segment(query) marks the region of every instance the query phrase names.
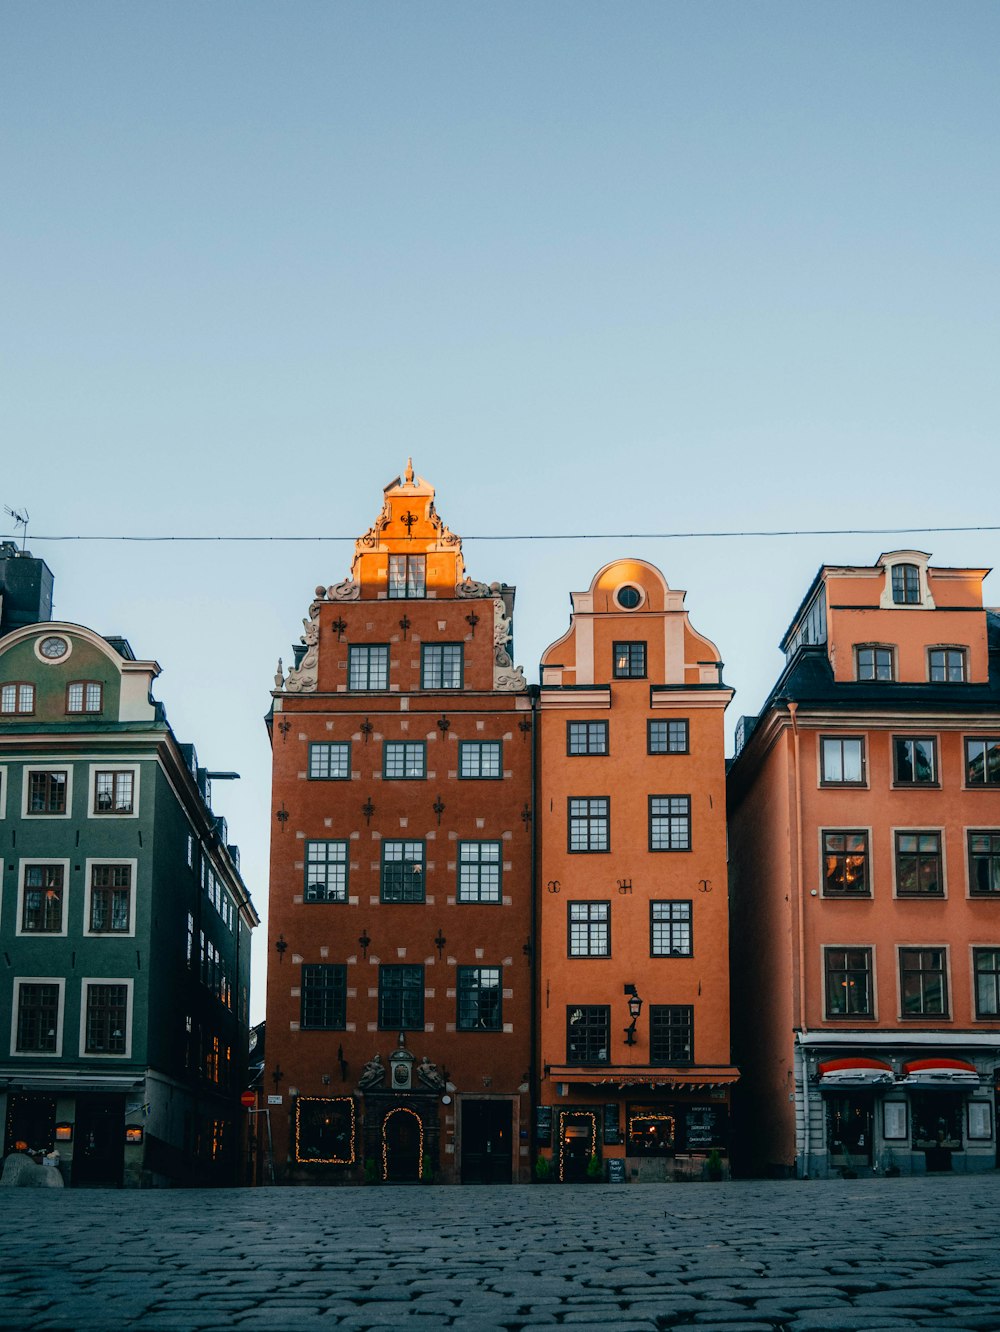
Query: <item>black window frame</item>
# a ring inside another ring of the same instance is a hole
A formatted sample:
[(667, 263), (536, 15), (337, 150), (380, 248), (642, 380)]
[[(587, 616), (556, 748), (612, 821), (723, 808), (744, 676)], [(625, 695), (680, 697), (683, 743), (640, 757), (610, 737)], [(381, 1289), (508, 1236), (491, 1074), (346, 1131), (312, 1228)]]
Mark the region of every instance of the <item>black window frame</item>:
[[(895, 661), (895, 650), (891, 645), (876, 643), (855, 644), (855, 679), (860, 682), (890, 683), (895, 681), (896, 676)], [(865, 659), (870, 656), (870, 660)]]
[[(457, 970), (456, 993), (456, 1029), (463, 1032), (481, 1031), (486, 1032), (499, 1032), (503, 1030), (502, 1008), (503, 986), (503, 967), (477, 965), (459, 966)], [(484, 983), (483, 976), (487, 973), (495, 976), (495, 983)]]
[[(972, 950), (972, 960), (974, 1003), (975, 1016), (977, 1020), (1000, 1020), (1000, 945), (994, 947), (984, 946), (975, 946)], [(981, 1003), (980, 976), (992, 977), (993, 1005), (992, 1009), (984, 1009)], [(988, 957), (992, 959), (991, 967), (980, 968), (979, 962), (981, 957)]]
[[(830, 945), (823, 948), (824, 1002), (824, 1018), (829, 1021), (875, 1020), (873, 948), (867, 945)], [(845, 1004), (843, 1011), (836, 1011), (833, 999), (838, 989), (844, 992)], [(854, 998), (863, 997), (864, 1007), (851, 1007), (852, 990), (856, 991)], [(858, 976), (863, 979), (863, 990), (858, 990)]]
[[(95, 770), (94, 774), (92, 814), (96, 817), (120, 817), (133, 815), (136, 811), (135, 798), (137, 773), (135, 768), (104, 768)], [(127, 805), (119, 802), (124, 798), (120, 793), (119, 787), (127, 788), (128, 800)], [(107, 800), (107, 805), (102, 807), (102, 800)], [(110, 783), (101, 780), (111, 778)], [(102, 785), (107, 789), (102, 790)]]
[[(1000, 898), (1000, 829), (990, 829), (968, 829), (966, 841), (969, 895), (978, 898)], [(995, 883), (995, 887), (980, 888), (976, 885), (984, 878), (989, 882)], [(976, 838), (989, 840), (986, 846), (975, 847), (973, 842)], [(981, 873), (977, 867), (980, 863), (985, 864), (985, 874)]]
[(650, 1064), (660, 1067), (681, 1067), (694, 1065), (694, 1005), (651, 1004), (649, 1011), (649, 1044)]
[[(60, 1009), (62, 986), (59, 982), (42, 981), (26, 978), (18, 981), (15, 999), (17, 1006), (17, 1019), (15, 1033), (15, 1053), (34, 1054), (55, 1054), (59, 1048), (60, 1034)], [(31, 991), (35, 1002), (25, 1004), (25, 991)]]
[[(498, 739), (479, 739), (475, 740), (459, 740), (459, 751), (458, 776), (460, 780), (485, 780), (494, 781), (503, 779), (503, 741)], [(496, 748), (497, 760), (495, 773), (483, 773), (482, 757), (485, 749)], [(478, 772), (464, 772), (466, 758), (474, 752), (478, 754)]]
[[(501, 839), (462, 839), (457, 842), (456, 855), (456, 903), (463, 905), (472, 904), (501, 905), (503, 896), (503, 844)], [(472, 848), (476, 848), (476, 856), (465, 859), (463, 853)], [(484, 868), (489, 871), (495, 867), (495, 886), (490, 882), (494, 876), (488, 872), (484, 875)], [(483, 851), (488, 847), (493, 855), (484, 859)], [(484, 878), (488, 892), (484, 896)], [(469, 891), (474, 880), (475, 892)]]
[[(966, 683), (968, 679), (968, 653), (966, 647), (958, 645), (938, 645), (927, 648), (928, 684), (943, 684)], [(952, 675), (957, 659), (958, 675)], [(935, 662), (936, 657), (942, 658), (940, 662)]]
[[(382, 780), (397, 781), (420, 781), (427, 779), (427, 741), (399, 740), (387, 740), (383, 742), (382, 765)], [(403, 749), (403, 773), (389, 772), (390, 750)], [(419, 751), (421, 772), (415, 774), (405, 771), (409, 764), (409, 750)]]
[[(322, 741), (309, 743), (307, 761), (307, 779), (311, 781), (345, 781), (351, 779), (351, 741)], [(338, 751), (342, 759), (346, 754), (346, 769), (341, 772), (328, 772), (314, 771), (314, 767), (332, 769), (332, 759), (334, 751)], [(324, 757), (328, 762), (323, 762)]]
[[(1000, 786), (1000, 735), (989, 735), (985, 736), (964, 736), (965, 776), (965, 786), (970, 788)], [(972, 775), (975, 762), (970, 755), (970, 747), (975, 746), (982, 746), (982, 779), (977, 779)], [(991, 762), (991, 754), (995, 756), (995, 761)]]
[[(609, 723), (605, 720), (569, 720), (566, 724), (566, 755), (572, 757), (595, 756), (609, 756)], [(599, 737), (598, 747), (592, 747), (593, 737)], [(582, 747), (577, 742), (582, 739)]]
[[(378, 1001), (378, 1029), (392, 1031), (423, 1031), (425, 1027), (424, 964), (403, 963), (379, 964)], [(390, 1002), (398, 1002), (398, 1008), (389, 1010)], [(413, 1006), (407, 1011), (407, 1001)]]
[[(893, 860), (896, 896), (899, 898), (941, 900), (946, 896), (945, 877), (944, 838), (940, 829), (895, 829), (893, 833)], [(925, 865), (932, 862), (936, 864), (936, 889), (932, 891), (916, 888), (905, 888), (901, 886), (905, 877), (920, 880)], [(917, 846), (904, 848), (901, 841), (906, 838), (916, 839)], [(921, 839), (933, 839), (936, 849), (931, 849), (921, 845)]]
[[(23, 864), (22, 896), (19, 931), (20, 935), (62, 935), (66, 933), (66, 917), (68, 881), (67, 866), (61, 863), (32, 860)], [(44, 881), (39, 883), (29, 883), (29, 876), (40, 871)], [(29, 894), (38, 895), (38, 905), (32, 905), (33, 898)]]
[[(391, 664), (389, 643), (348, 644), (348, 660), (347, 691), (353, 693), (383, 693), (388, 691)], [(356, 672), (364, 661), (364, 684), (354, 683)], [(379, 680), (384, 676), (384, 684), (371, 684), (373, 673)], [(384, 672), (379, 664), (384, 662)], [(375, 654), (379, 655), (376, 663)]]
[[(692, 851), (693, 835), (691, 805), (691, 795), (682, 793), (650, 794), (648, 798), (648, 851), (658, 853), (683, 853)], [(668, 802), (668, 808), (660, 809), (655, 806), (663, 802)], [(663, 834), (664, 830), (667, 836), (664, 841)]]
[(68, 811), (69, 769), (42, 769), (34, 768), (27, 771), (28, 788), (26, 810), (28, 817), (64, 816)]
[(612, 663), (614, 679), (647, 679), (648, 644), (646, 640), (619, 640), (613, 642), (613, 659)]
[[(452, 692), (464, 689), (464, 643), (451, 641), (438, 643), (421, 643), (420, 688), (426, 690)], [(444, 683), (445, 674), (446, 654), (449, 650), (453, 654), (452, 665), (457, 658), (458, 668), (458, 683)], [(440, 672), (441, 683), (430, 683), (429, 678), (436, 670)], [(439, 653), (440, 657), (436, 667), (432, 661)]]
[[(612, 954), (611, 921), (611, 903), (609, 899), (576, 899), (567, 901), (567, 955), (568, 959), (593, 958), (610, 958)], [(574, 945), (574, 929), (579, 938), (585, 938), (585, 950)], [(595, 937), (599, 939), (603, 931), (604, 948), (594, 946)]]
[[(420, 904), (426, 902), (426, 843), (424, 839), (410, 838), (384, 838), (381, 843), (380, 856), (380, 902), (384, 904), (401, 905)], [(397, 847), (405, 848), (402, 855), (387, 857), (387, 849)], [(420, 858), (407, 854), (406, 848), (419, 847)]]
[[(92, 980), (85, 983), (84, 1012), (84, 1054), (120, 1056), (126, 1054), (128, 1038), (129, 1005), (129, 987), (125, 982)], [(115, 1032), (116, 1016), (120, 1030)], [(114, 994), (119, 996), (116, 1002)]]
[[(650, 958), (693, 957), (693, 901), (688, 899), (652, 899), (649, 904), (650, 948)], [(662, 912), (666, 919), (658, 919), (658, 912)]]
[[(870, 899), (873, 895), (871, 872), (871, 839), (869, 830), (864, 828), (822, 828), (821, 833), (821, 869), (822, 897), (832, 899)], [(849, 846), (847, 842), (850, 838), (863, 840), (862, 847)], [(840, 846), (831, 845), (832, 839), (842, 839), (844, 844)], [(830, 860), (837, 860), (836, 877)], [(851, 886), (853, 870), (854, 881), (861, 886)]]
[[(819, 735), (820, 786), (829, 786), (862, 788), (867, 786), (866, 737), (862, 735), (824, 735)], [(826, 770), (826, 744), (835, 744), (840, 746), (841, 762), (841, 771), (845, 770), (844, 757), (844, 745), (855, 744), (859, 745), (861, 777), (856, 780), (828, 776)]]
[[(893, 784), (902, 787), (936, 787), (940, 785), (939, 777), (937, 737), (933, 735), (893, 735), (892, 740), (893, 762)], [(930, 746), (932, 775), (928, 778), (915, 776), (918, 769), (916, 746)], [(909, 758), (901, 753), (901, 749), (911, 745), (915, 751)], [(908, 762), (912, 774), (908, 779), (904, 774), (904, 766)]]
[(893, 605), (921, 605), (920, 569), (918, 565), (906, 562), (902, 562), (891, 565), (891, 592)]
[[(567, 801), (567, 854), (610, 854), (610, 796), (568, 796)], [(586, 827), (586, 845), (574, 846), (574, 831)], [(595, 830), (599, 830), (603, 824), (604, 846), (591, 846)], [(587, 810), (574, 810), (574, 805), (578, 805), (587, 804)], [(603, 810), (592, 810), (593, 805), (603, 805)]]
[[(314, 838), (306, 840), (304, 850), (304, 873), (303, 902), (308, 905), (345, 904), (349, 902), (350, 856), (350, 839), (336, 838), (326, 839)], [(342, 875), (333, 875), (335, 880), (342, 878), (342, 887), (336, 883), (331, 894), (330, 871), (342, 867)], [(322, 878), (310, 883), (310, 872), (321, 866), (323, 871)], [(323, 857), (311, 853), (312, 847), (322, 847), (326, 849)], [(331, 848), (341, 848), (342, 855), (331, 855)], [(315, 886), (322, 884), (322, 894), (315, 891)]]
[(343, 963), (301, 963), (300, 980), (300, 1029), (305, 1031), (322, 1030), (346, 1030), (347, 994), (347, 968)]
[[(915, 947), (900, 947), (898, 951), (898, 966), (900, 993), (900, 1015), (902, 1019), (931, 1018), (950, 1019), (950, 1000), (948, 982), (948, 946), (919, 946)], [(940, 978), (940, 995), (941, 1009), (936, 1011), (927, 1007), (924, 976), (931, 977), (936, 976)], [(907, 1007), (907, 976), (920, 978), (920, 1007)], [(923, 960), (937, 954), (941, 960), (939, 967), (923, 965)], [(905, 959), (917, 959), (917, 965), (906, 965)]]
[[(685, 755), (690, 753), (690, 726), (688, 718), (677, 718), (661, 719), (647, 719), (647, 755)], [(654, 740), (654, 728), (663, 728), (664, 741), (662, 744)], [(674, 728), (681, 728), (678, 733), (682, 738), (682, 743), (674, 744)]]
[[(568, 1004), (566, 1008), (566, 1065), (574, 1067), (592, 1067), (610, 1064), (611, 1020), (611, 1009), (609, 1005), (590, 1005)], [(574, 1036), (583, 1043), (584, 1048), (582, 1052), (575, 1048)], [(599, 1042), (603, 1042), (603, 1049), (600, 1048)]]
[[(91, 866), (88, 903), (87, 907), (88, 933), (92, 935), (129, 935), (131, 931), (133, 872), (132, 864), (117, 862), (98, 862)], [(104, 902), (103, 918), (111, 924), (100, 924), (96, 908), (99, 902)], [(116, 905), (120, 904), (123, 895), (125, 904), (124, 924), (120, 912), (116, 915)], [(98, 877), (103, 874), (110, 878), (112, 882), (98, 883)]]

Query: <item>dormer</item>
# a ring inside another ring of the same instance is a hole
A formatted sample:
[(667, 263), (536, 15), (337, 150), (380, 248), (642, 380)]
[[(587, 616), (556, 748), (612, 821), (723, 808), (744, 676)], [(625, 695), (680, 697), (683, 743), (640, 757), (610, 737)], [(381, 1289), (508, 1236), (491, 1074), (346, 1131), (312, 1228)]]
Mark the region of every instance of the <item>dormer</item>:
[(880, 596), (879, 605), (880, 609), (892, 609), (896, 608), (934, 610), (935, 603), (929, 587), (928, 576), (929, 553), (913, 550), (905, 550), (881, 554), (875, 566), (884, 570), (884, 586)]
[(360, 588), (360, 599), (396, 599), (454, 597), (465, 575), (460, 538), (448, 529), (435, 511), (435, 488), (415, 473), (409, 459), (405, 473), (385, 487), (383, 508), (376, 522), (356, 543), (350, 579)]

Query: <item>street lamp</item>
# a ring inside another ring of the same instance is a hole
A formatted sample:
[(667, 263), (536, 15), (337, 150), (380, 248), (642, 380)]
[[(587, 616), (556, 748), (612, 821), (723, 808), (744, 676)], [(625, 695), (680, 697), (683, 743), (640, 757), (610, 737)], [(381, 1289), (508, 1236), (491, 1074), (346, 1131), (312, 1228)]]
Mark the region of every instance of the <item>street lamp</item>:
[(631, 1020), (629, 1026), (625, 1028), (625, 1045), (634, 1046), (636, 1042), (635, 1036), (637, 1021), (641, 1013), (643, 1001), (638, 995), (635, 984), (624, 985), (624, 993), (628, 998), (628, 1011)]

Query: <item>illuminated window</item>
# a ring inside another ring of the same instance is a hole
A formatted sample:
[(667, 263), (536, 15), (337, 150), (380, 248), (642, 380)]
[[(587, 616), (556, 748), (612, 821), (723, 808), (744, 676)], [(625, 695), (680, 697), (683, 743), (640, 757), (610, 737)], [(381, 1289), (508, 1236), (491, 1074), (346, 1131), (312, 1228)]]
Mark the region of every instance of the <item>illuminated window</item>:
[(824, 878), (824, 896), (844, 896), (865, 897), (871, 895), (868, 861), (868, 833), (864, 830), (837, 830), (823, 832)]
[(824, 950), (825, 970), (826, 1014), (827, 1018), (870, 1017), (874, 1016), (872, 986), (872, 952), (870, 948), (828, 948)]
[(325, 1164), (353, 1164), (356, 1154), (355, 1144), (356, 1138), (355, 1105), (352, 1097), (318, 1098), (298, 1096), (295, 1101), (294, 1125), (295, 1159), (299, 1162), (313, 1162)]
[(647, 644), (643, 642), (615, 642), (613, 646), (613, 672), (614, 678), (646, 678), (646, 652)]

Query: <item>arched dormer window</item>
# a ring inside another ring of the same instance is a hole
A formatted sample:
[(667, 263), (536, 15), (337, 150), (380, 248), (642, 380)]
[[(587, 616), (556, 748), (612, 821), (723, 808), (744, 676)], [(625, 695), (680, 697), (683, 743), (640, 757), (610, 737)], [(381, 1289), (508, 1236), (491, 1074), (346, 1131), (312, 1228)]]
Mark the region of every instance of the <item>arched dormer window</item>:
[(891, 573), (892, 599), (894, 604), (908, 605), (921, 604), (920, 573), (918, 566), (910, 563), (900, 563), (892, 566)]

